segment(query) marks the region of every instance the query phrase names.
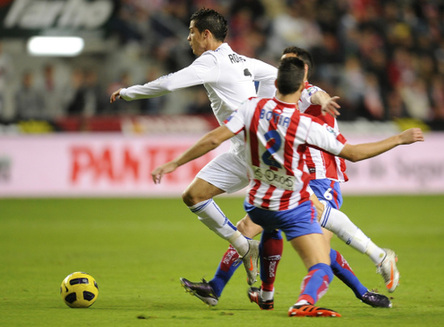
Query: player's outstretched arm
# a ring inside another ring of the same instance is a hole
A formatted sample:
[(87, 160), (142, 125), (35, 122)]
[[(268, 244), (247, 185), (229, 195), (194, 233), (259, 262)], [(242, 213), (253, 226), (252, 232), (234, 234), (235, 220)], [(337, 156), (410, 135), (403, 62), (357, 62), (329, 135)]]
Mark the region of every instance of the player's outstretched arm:
[(340, 105), (336, 102), (339, 98), (338, 96), (334, 96), (332, 97), (327, 93), (323, 91), (318, 91), (313, 94), (310, 99), (312, 103), (312, 104), (319, 105), (321, 106), (321, 110), (323, 114), (324, 115), (328, 113), (334, 117), (340, 116), (340, 112), (337, 110), (340, 109)]
[(174, 171), (179, 167), (191, 161), (200, 157), (210, 151), (218, 147), (221, 143), (230, 138), (236, 135), (225, 126), (221, 126), (211, 131), (205, 135), (191, 147), (175, 159), (160, 166), (153, 170), (151, 174), (155, 184), (159, 184), (164, 174), (170, 173)]
[(421, 128), (411, 128), (399, 134), (377, 142), (359, 144), (355, 145), (345, 144), (344, 148), (339, 154), (339, 156), (350, 161), (355, 162), (373, 157), (383, 153), (390, 150), (399, 145), (404, 145), (411, 144), (417, 142), (424, 141), (424, 137)]

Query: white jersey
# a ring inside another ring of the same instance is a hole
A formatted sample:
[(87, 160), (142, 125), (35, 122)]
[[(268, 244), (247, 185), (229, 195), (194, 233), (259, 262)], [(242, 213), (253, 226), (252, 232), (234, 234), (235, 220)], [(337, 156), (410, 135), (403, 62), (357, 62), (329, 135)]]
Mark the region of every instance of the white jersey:
[(245, 155), (250, 171), (250, 183), (247, 197), (247, 201), (254, 206), (274, 211), (281, 211), (295, 208), (301, 203), (309, 199), (307, 188), (310, 178), (309, 174), (304, 169), (304, 153), (307, 146), (315, 146), (336, 155), (340, 153), (344, 147), (345, 139), (342, 135), (335, 132), (332, 128), (313, 117), (300, 113), (296, 105), (282, 102), (275, 98), (252, 98), (241, 106), (226, 122), (226, 126), (234, 133), (245, 132), (247, 145)]
[[(277, 69), (271, 65), (258, 60), (240, 55), (234, 52), (227, 43), (223, 43), (215, 50), (206, 51), (189, 66), (177, 72), (162, 77), (143, 85), (137, 85), (120, 90), (120, 95), (125, 100), (131, 100), (161, 96), (176, 90), (202, 84), (206, 88), (212, 109), (217, 119), (221, 125), (247, 98), (256, 96), (254, 81), (260, 82), (257, 95), (263, 97), (273, 97), (276, 89), (274, 85), (277, 75)], [(243, 149), (243, 142), (242, 137), (232, 138), (233, 145), (232, 149), (237, 153), (241, 153)]]

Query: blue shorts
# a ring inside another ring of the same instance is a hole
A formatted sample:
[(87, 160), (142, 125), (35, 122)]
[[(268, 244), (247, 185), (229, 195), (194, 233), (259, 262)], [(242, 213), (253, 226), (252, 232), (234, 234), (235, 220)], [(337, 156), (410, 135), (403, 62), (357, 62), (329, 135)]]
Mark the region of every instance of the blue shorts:
[(315, 180), (310, 180), (309, 185), (312, 190), (319, 200), (323, 200), (329, 203), (333, 208), (338, 209), (341, 207), (343, 200), (339, 182), (336, 182), (329, 179), (319, 179)]
[(272, 211), (258, 208), (244, 201), (244, 208), (254, 223), (260, 225), (265, 231), (269, 232), (278, 229), (284, 232), (288, 241), (297, 237), (313, 233), (322, 234), (321, 228), (317, 220), (316, 210), (311, 201), (306, 201), (294, 209), (282, 211)]

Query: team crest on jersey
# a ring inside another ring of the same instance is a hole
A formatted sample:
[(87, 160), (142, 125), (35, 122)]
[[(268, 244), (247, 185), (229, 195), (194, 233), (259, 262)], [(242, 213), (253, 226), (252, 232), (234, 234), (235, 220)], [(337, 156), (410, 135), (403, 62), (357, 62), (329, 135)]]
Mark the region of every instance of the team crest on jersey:
[(328, 124), (324, 124), (325, 128), (326, 126), (327, 131), (334, 135), (336, 138), (339, 134), (339, 132), (335, 131), (333, 127), (329, 126)]
[(315, 86), (310, 86), (310, 87), (306, 89), (309, 95), (310, 96), (311, 96), (318, 91), (319, 91), (319, 88)]

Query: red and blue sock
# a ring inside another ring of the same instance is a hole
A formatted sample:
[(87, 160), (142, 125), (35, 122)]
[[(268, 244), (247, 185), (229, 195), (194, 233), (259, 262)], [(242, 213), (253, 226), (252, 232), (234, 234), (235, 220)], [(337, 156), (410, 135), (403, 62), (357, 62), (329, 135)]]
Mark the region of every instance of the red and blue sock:
[(306, 301), (313, 305), (327, 292), (329, 285), (332, 280), (334, 275), (330, 266), (323, 263), (319, 263), (309, 268), (308, 273), (304, 278), (301, 287), (301, 292), (297, 302)]
[(237, 259), (239, 259), (239, 255), (231, 244), (228, 249), (225, 253), (220, 263), (212, 280), (208, 281), (210, 285), (217, 296), (220, 297), (223, 290), (226, 285), (236, 270), (242, 263), (242, 261)]
[(356, 276), (351, 268), (348, 263), (338, 251), (331, 249), (330, 254), (331, 263), (331, 267), (335, 276), (336, 276), (350, 288), (358, 299), (362, 299), (362, 295), (364, 295), (368, 290), (359, 280)]

